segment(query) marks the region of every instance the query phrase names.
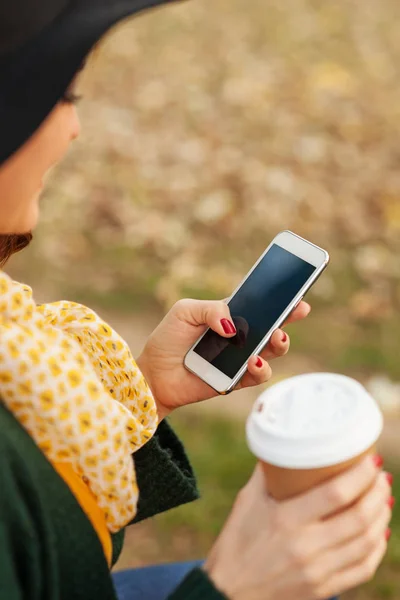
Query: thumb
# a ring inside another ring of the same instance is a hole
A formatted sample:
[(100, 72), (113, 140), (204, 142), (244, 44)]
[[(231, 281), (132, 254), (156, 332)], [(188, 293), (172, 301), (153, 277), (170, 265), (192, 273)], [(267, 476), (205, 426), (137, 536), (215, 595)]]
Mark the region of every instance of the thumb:
[(196, 326), (204, 325), (209, 327), (217, 333), (224, 337), (233, 337), (236, 333), (236, 328), (231, 317), (229, 308), (224, 301), (214, 301), (192, 300), (187, 299), (179, 301), (175, 306), (176, 315), (179, 319), (184, 320), (190, 324)]
[(238, 497), (243, 501), (239, 503), (239, 509), (243, 510), (251, 515), (258, 513), (259, 518), (258, 527), (263, 524), (259, 520), (269, 515), (271, 511), (265, 512), (266, 504), (270, 506), (274, 502), (268, 494), (266, 479), (261, 466), (258, 462), (250, 478), (240, 492)]
[(266, 490), (266, 479), (260, 462), (258, 461), (249, 480), (247, 485), (253, 488), (254, 492), (260, 494), (265, 494)]

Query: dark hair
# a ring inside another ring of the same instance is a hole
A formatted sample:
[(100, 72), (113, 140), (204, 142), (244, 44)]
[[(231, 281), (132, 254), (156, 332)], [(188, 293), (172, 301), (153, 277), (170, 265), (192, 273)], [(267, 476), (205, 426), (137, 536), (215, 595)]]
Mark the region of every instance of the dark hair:
[(31, 232), (23, 234), (0, 234), (0, 269), (4, 266), (11, 256), (25, 248), (31, 241), (33, 236)]

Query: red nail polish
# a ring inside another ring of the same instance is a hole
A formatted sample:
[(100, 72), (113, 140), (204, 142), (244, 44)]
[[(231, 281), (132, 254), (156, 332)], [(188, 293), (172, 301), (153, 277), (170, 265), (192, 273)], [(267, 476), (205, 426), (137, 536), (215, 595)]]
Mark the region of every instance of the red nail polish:
[(287, 340), (287, 335), (284, 331), (282, 337), (282, 341), (284, 344)]
[(236, 329), (233, 323), (229, 320), (225, 318), (223, 319), (221, 319), (221, 324), (225, 333), (227, 334), (231, 334), (236, 333)]
[(391, 530), (389, 527), (387, 530), (386, 528), (385, 537), (386, 541), (388, 541), (390, 539), (391, 535)]
[(395, 503), (395, 499), (394, 496), (391, 496), (388, 501), (388, 504), (391, 509), (392, 509)]
[(374, 455), (372, 458), (373, 461), (376, 467), (378, 468), (382, 467), (384, 461), (383, 460), (382, 456), (378, 455)]
[(259, 357), (257, 357), (256, 366), (259, 368), (261, 368), (263, 365), (262, 359)]
[(392, 486), (393, 482), (393, 475), (391, 473), (387, 472), (386, 475), (387, 480), (390, 486)]

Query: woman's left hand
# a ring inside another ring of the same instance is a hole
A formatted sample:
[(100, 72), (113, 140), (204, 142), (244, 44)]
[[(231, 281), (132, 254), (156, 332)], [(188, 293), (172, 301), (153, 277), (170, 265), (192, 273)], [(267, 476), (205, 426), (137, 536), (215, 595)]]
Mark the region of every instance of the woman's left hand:
[[(184, 299), (175, 304), (149, 338), (137, 362), (153, 393), (158, 407), (160, 421), (176, 408), (208, 399), (216, 395), (215, 390), (185, 368), (183, 362), (185, 354), (208, 327), (224, 337), (231, 338), (235, 334), (227, 334), (223, 328), (223, 320), (232, 321), (228, 305), (223, 301), (205, 301)], [(248, 369), (236, 389), (258, 385), (269, 380), (272, 373), (268, 360), (286, 355), (290, 345), (289, 336), (279, 328), (273, 335), (269, 343), (259, 357), (252, 356), (248, 362)], [(301, 302), (291, 315), (287, 323), (304, 319), (312, 308), (305, 302)]]

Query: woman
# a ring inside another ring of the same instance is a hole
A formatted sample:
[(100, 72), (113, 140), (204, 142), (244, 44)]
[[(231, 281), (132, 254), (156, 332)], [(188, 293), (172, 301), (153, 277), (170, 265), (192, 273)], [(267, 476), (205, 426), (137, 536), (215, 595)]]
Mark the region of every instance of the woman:
[[(298, 498), (279, 504), (267, 497), (258, 468), (239, 495), (228, 520), (204, 565), (177, 565), (129, 572), (112, 578), (109, 571), (121, 551), (124, 526), (197, 498), (195, 479), (181, 444), (163, 418), (180, 406), (210, 398), (213, 391), (181, 366), (185, 351), (208, 325), (224, 337), (235, 335), (228, 308), (223, 302), (182, 301), (176, 304), (150, 338), (136, 364), (122, 339), (88, 308), (68, 302), (37, 306), (29, 289), (0, 273), (0, 542), (0, 597), (9, 600), (92, 599), (101, 600), (138, 600), (229, 598), (236, 600), (320, 600), (370, 579), (385, 554), (391, 510), (390, 475), (381, 472), (381, 458), (369, 458), (334, 480)], [(142, 9), (157, 4), (157, 0), (15, 0), (0, 6), (0, 203), (1, 263), (29, 242), (38, 217), (38, 201), (46, 173), (62, 158), (71, 141), (79, 135), (79, 123), (74, 105), (75, 78), (91, 48), (114, 23)], [(262, 356), (251, 358), (242, 386), (256, 385), (271, 378), (268, 360), (288, 352), (289, 336), (278, 330)], [(310, 308), (303, 302), (292, 316), (292, 320), (304, 319)]]

